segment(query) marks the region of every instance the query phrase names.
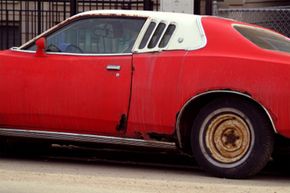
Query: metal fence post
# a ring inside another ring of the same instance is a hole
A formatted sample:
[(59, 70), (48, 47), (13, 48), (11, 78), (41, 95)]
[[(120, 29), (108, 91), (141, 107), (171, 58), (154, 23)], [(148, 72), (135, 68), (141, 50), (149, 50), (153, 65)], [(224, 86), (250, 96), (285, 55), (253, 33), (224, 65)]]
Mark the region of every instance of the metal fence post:
[(205, 14), (208, 15), (212, 15), (212, 10), (213, 12), (212, 7), (213, 9), (212, 3), (213, 5), (213, 0), (206, 0), (205, 3)]
[(198, 14), (199, 16), (200, 12), (200, 1), (199, 0), (195, 0), (194, 3), (194, 14)]
[(78, 0), (70, 0), (70, 16), (76, 15), (78, 12)]
[(42, 30), (41, 29), (41, 23), (42, 25), (41, 18), (42, 17), (41, 14), (42, 14), (41, 11), (41, 0), (38, 0), (37, 3), (37, 15), (38, 13), (37, 18), (38, 21), (37, 22), (38, 27), (37, 28), (37, 34), (41, 34)]
[(153, 10), (153, 4), (152, 0), (143, 0), (144, 7), (142, 8), (145, 10)]

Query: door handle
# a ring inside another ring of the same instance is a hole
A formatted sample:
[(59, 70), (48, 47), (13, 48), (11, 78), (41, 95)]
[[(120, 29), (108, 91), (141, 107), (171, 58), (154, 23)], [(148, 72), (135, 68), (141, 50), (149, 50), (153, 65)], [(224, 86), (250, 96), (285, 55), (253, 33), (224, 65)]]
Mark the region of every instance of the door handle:
[(120, 71), (121, 70), (121, 66), (119, 65), (107, 65), (106, 69), (108, 70), (115, 71)]

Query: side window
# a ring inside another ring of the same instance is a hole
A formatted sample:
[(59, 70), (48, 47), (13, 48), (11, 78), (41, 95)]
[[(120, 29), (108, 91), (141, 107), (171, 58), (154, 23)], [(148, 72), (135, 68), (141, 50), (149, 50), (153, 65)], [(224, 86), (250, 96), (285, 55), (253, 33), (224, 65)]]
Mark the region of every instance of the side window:
[[(162, 22), (160, 22), (156, 28), (156, 24), (157, 25), (155, 22), (151, 22), (146, 31), (144, 35), (138, 48), (141, 49), (147, 49), (151, 50), (161, 48), (165, 48), (168, 44), (170, 40), (176, 29), (176, 25), (174, 24), (169, 24), (169, 25)], [(146, 46), (147, 44), (147, 48)]]
[[(127, 18), (115, 18), (109, 17), (107, 18), (96, 18), (84, 19), (76, 21), (70, 24), (47, 36), (46, 39), (47, 51), (50, 52), (74, 53), (95, 54), (101, 54), (124, 53), (131, 53), (132, 48), (139, 33), (142, 27), (145, 22), (145, 19)], [(35, 46), (31, 46), (32, 49), (35, 49)]]
[(150, 37), (152, 33), (155, 28), (156, 24), (155, 22), (151, 22), (149, 26), (146, 31), (144, 36), (139, 47), (139, 49), (141, 49), (145, 48), (146, 45), (149, 40)]
[(169, 41), (173, 34), (176, 28), (176, 26), (172, 24), (170, 24), (166, 30), (165, 34), (164, 35), (161, 40), (161, 42), (160, 42), (158, 47), (161, 48), (163, 48), (167, 46), (169, 42)]
[(236, 25), (238, 26), (234, 26), (234, 27), (239, 33), (250, 41), (257, 46), (264, 49), (286, 52), (290, 53), (290, 43), (289, 39), (277, 33), (267, 30), (255, 27), (244, 26)]
[(159, 23), (159, 26), (158, 24), (157, 28), (154, 33), (149, 43), (148, 48), (154, 48), (156, 46), (160, 39), (162, 34), (163, 34), (164, 30), (166, 26), (167, 25), (163, 23)]

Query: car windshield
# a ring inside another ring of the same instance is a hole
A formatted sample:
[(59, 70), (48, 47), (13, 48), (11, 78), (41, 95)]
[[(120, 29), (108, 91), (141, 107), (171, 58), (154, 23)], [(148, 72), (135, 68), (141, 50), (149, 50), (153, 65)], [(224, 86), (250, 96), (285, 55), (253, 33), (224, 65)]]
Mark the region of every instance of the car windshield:
[(287, 38), (277, 33), (273, 32), (269, 30), (265, 30), (261, 28), (246, 26), (237, 25), (233, 27), (242, 35), (256, 45), (264, 49), (279, 51), (290, 53), (290, 40)]

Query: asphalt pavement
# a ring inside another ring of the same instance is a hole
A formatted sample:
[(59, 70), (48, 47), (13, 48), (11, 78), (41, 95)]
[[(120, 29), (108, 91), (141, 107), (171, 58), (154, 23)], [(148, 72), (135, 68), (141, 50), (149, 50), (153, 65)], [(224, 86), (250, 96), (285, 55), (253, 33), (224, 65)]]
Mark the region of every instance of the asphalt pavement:
[(39, 151), (23, 151), (12, 151), (0, 158), (0, 193), (94, 193), (92, 192), (101, 193), (130, 193), (161, 192), (172, 193), (181, 192), (216, 193), (220, 192), (225, 193), (290, 193), (290, 163), (287, 156), (281, 157), (276, 160), (271, 161), (265, 169), (255, 177), (245, 180), (230, 180), (213, 177), (203, 171), (198, 166), (192, 158), (172, 152), (167, 152), (138, 149), (131, 149), (130, 151), (123, 149), (114, 149), (101, 147), (97, 148), (87, 148), (72, 146), (61, 146), (55, 145), (51, 148)]

